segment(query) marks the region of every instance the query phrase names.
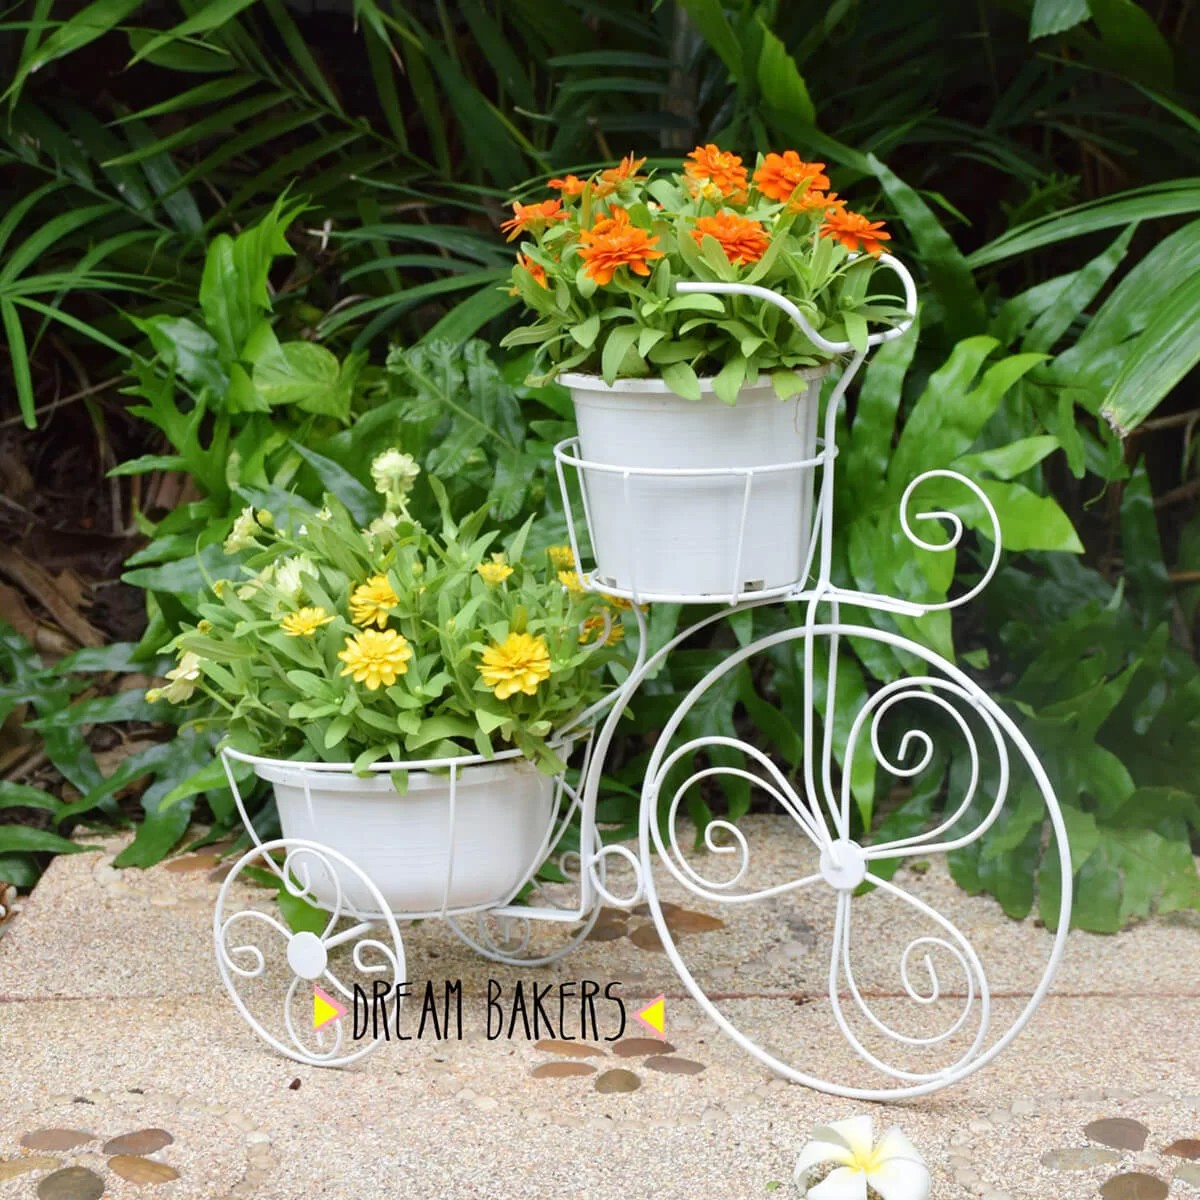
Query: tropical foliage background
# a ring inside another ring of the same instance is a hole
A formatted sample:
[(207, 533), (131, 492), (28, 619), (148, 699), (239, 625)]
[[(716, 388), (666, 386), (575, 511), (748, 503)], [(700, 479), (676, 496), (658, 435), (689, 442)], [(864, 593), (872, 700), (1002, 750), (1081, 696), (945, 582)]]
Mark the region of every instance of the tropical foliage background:
[[(1156, 909), (1200, 908), (1200, 680), (1195, 649), (1200, 582), (1195, 366), (1200, 354), (1200, 121), (1189, 63), (1200, 49), (1200, 18), (1190, 0), (899, 0), (731, 0), (459, 0), (31, 0), (0, 13), (0, 396), (0, 878), (27, 887), (77, 828), (133, 821), (138, 833), (121, 862), (148, 865), (179, 844), (196, 813), (228, 830), (233, 811), (204, 735), (144, 699), (179, 620), (193, 612), (204, 575), (228, 569), (219, 546), (241, 508), (335, 492), (353, 512), (369, 485), (363, 466), (402, 429), (404, 444), (462, 505), (486, 503), (505, 529), (544, 509), (547, 538), (562, 528), (548, 471), (549, 447), (572, 427), (563, 393), (524, 386), (525, 361), (496, 347), (518, 318), (505, 287), (511, 251), (497, 231), (515, 187), (639, 154), (668, 167), (707, 140), (742, 152), (793, 147), (827, 163), (835, 190), (890, 222), (896, 248), (922, 275), (920, 336), (895, 342), (873, 360), (843, 429), (838, 561), (843, 578), (933, 599), (946, 595), (950, 570), (912, 555), (894, 514), (907, 480), (929, 467), (969, 466), (1001, 513), (1007, 549), (995, 583), (955, 622), (874, 618), (963, 661), (994, 690), (1042, 755), (1067, 812), (1083, 927), (1111, 931)], [(1020, 795), (983, 845), (951, 859), (961, 885), (993, 893), (1011, 914), (1054, 913), (1058, 889), (1034, 798)], [(620, 748), (602, 816), (628, 824), (640, 765), (674, 700), (722, 654), (722, 637), (744, 639), (790, 619), (764, 608), (680, 652), (650, 688)], [(782, 650), (763, 670), (733, 672), (695, 719), (709, 731), (757, 727), (770, 752), (794, 769), (800, 743), (764, 695), (786, 710), (800, 683), (795, 652)], [(908, 792), (868, 771), (852, 780), (862, 824), (904, 831), (934, 812), (963, 764), (947, 755)], [(843, 665), (850, 700), (903, 671), (896, 656), (866, 650)], [(967, 578), (990, 553), (983, 538), (957, 562)], [(983, 514), (930, 488), (974, 527)], [(651, 622), (663, 636), (679, 613), (658, 605)], [(750, 800), (735, 788), (718, 800), (736, 815)]]

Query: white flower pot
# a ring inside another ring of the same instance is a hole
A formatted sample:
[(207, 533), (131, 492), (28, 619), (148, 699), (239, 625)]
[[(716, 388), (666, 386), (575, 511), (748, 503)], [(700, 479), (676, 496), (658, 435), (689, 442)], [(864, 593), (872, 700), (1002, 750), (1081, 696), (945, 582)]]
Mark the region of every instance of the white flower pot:
[[(396, 916), (414, 917), (489, 908), (507, 902), (542, 864), (555, 811), (556, 780), (537, 770), (527, 759), (517, 757), (499, 762), (457, 768), (452, 824), (450, 772), (409, 771), (407, 793), (398, 795), (387, 773), (360, 779), (349, 772), (318, 770), (287, 762), (255, 763), (256, 773), (273, 784), (283, 837), (314, 841), (342, 853), (373, 881)], [(345, 900), (365, 911), (375, 906), (349, 871), (338, 872)], [(310, 880), (321, 907), (333, 908), (336, 892), (332, 879), (318, 869)]]
[[(712, 391), (711, 380), (701, 380), (702, 398), (693, 402), (674, 395), (661, 380), (619, 380), (611, 387), (595, 376), (564, 374), (559, 381), (571, 390), (578, 424), (580, 457), (586, 465), (581, 469), (597, 582), (646, 599), (705, 598), (732, 600), (787, 588), (802, 580), (811, 539), (820, 381), (825, 367), (801, 372), (808, 386), (796, 396), (781, 402), (767, 377), (742, 390), (735, 405), (727, 406)], [(676, 475), (650, 474), (664, 469), (684, 472)]]

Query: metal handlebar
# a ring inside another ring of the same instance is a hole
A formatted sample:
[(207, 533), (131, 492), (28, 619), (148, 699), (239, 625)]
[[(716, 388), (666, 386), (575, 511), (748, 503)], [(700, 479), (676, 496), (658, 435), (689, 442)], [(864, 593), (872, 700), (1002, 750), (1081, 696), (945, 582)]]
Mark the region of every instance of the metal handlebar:
[[(675, 285), (675, 291), (681, 294), (744, 295), (756, 297), (774, 305), (786, 313), (818, 348), (829, 353), (842, 353), (855, 349), (850, 342), (835, 342), (827, 340), (814, 330), (794, 303), (770, 289), (755, 285), (732, 282), (681, 282)], [(904, 288), (907, 319), (891, 329), (870, 335), (866, 341), (869, 348), (895, 339), (907, 332), (916, 317), (917, 305), (916, 285), (911, 275), (901, 262), (889, 254), (879, 254), (878, 262), (890, 268), (900, 279)]]

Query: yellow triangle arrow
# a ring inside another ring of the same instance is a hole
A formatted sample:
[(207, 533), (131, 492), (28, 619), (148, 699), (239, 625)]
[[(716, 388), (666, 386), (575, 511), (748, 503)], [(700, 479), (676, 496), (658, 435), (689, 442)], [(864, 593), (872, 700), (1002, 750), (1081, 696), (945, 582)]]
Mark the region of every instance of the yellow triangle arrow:
[(318, 987), (314, 986), (313, 1005), (313, 1029), (319, 1029), (330, 1022), (341, 1018), (347, 1012), (346, 1008)]
[(643, 1023), (660, 1037), (665, 1037), (664, 1027), (665, 1023), (665, 994), (662, 994), (638, 1012), (634, 1014), (635, 1018)]

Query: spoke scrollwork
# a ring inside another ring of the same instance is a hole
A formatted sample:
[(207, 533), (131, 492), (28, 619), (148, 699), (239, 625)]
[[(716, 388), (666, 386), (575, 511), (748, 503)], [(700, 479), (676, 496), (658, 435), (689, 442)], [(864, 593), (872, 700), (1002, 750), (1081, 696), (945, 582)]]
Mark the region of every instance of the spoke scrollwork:
[[(378, 1044), (377, 1039), (349, 1044), (344, 1019), (316, 1029), (313, 1025), (313, 986), (319, 986), (349, 1002), (355, 998), (354, 989), (341, 975), (350, 968), (365, 980), (384, 975), (393, 987), (404, 980), (404, 951), (396, 921), (372, 882), (340, 853), (312, 842), (283, 839), (258, 845), (235, 864), (222, 884), (213, 918), (218, 970), (238, 1011), (263, 1040), (287, 1057), (314, 1065), (343, 1065), (362, 1057)], [(328, 913), (320, 933), (292, 931), (278, 919), (256, 908), (238, 908), (234, 889), (245, 870), (257, 867), (265, 857), (287, 893)], [(347, 884), (368, 897), (371, 907), (366, 911), (346, 898)], [(342, 947), (349, 948), (348, 960), (332, 957)], [(282, 998), (272, 1003), (271, 994), (283, 986)], [(276, 862), (271, 852), (283, 850), (283, 864)]]

